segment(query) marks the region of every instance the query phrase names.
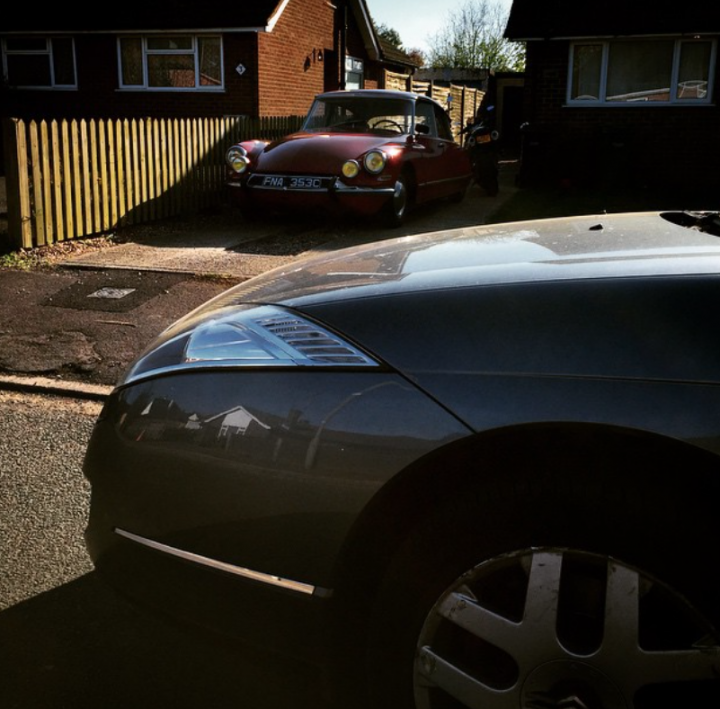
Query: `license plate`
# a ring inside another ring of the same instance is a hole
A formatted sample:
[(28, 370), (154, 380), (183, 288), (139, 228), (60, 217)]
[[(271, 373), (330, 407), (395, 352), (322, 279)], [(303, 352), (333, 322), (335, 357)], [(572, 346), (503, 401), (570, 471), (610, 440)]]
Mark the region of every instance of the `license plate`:
[(313, 191), (326, 189), (328, 185), (328, 178), (308, 176), (259, 175), (253, 175), (249, 183), (251, 186), (266, 189), (288, 190)]

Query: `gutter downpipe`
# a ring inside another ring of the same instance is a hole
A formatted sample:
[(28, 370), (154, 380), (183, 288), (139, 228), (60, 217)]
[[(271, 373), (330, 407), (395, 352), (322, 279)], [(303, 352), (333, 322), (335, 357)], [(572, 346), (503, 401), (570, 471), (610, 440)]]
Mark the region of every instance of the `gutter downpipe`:
[(340, 31), (340, 90), (346, 90), (346, 68), (347, 46), (348, 20), (348, 0), (343, 0), (341, 6), (341, 16), (340, 20), (341, 24)]

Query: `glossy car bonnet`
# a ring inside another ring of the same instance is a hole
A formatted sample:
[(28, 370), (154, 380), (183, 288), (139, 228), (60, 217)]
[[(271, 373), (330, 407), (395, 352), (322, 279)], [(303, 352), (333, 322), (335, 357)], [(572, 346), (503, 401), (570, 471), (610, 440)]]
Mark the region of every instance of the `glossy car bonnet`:
[(676, 225), (656, 212), (638, 214), (589, 216), (471, 227), (399, 238), (346, 249), (279, 268), (232, 288), (200, 308), (197, 313), (242, 303), (273, 303), (294, 306), (394, 292), (403, 292), (534, 281), (672, 274), (712, 273), (720, 269), (720, 242), (717, 237)]

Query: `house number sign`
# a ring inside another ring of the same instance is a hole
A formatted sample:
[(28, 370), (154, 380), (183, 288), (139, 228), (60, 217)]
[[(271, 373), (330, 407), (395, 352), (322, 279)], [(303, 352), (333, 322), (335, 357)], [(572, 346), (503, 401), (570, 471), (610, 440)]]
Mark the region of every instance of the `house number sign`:
[(246, 68), (242, 63), (238, 64), (236, 68), (236, 72), (241, 76), (245, 73), (246, 69)]

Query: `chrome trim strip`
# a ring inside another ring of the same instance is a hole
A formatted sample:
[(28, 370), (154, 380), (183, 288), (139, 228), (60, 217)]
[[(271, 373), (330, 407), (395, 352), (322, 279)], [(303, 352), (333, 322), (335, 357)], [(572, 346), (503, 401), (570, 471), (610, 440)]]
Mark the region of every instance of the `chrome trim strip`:
[(169, 555), (188, 561), (256, 581), (307, 595), (326, 597), (332, 595), (330, 590), (264, 573), (233, 565), (172, 547), (132, 533), (120, 528), (114, 528), (114, 532), (118, 535), (139, 544)]
[(248, 189), (255, 191), (256, 190), (272, 191), (276, 192), (293, 193), (329, 194), (329, 187), (315, 188), (299, 188), (277, 187), (258, 185), (247, 185)]
[(338, 180), (332, 185), (331, 190), (337, 194), (348, 195), (348, 194), (361, 195), (371, 194), (376, 195), (390, 195), (394, 194), (394, 186), (377, 188), (371, 187), (363, 187), (348, 185)]
[(467, 175), (441, 179), (437, 180), (430, 180), (423, 183), (422, 184), (423, 187), (428, 186), (432, 186), (441, 185), (454, 182), (468, 181), (472, 181), (472, 173)]

